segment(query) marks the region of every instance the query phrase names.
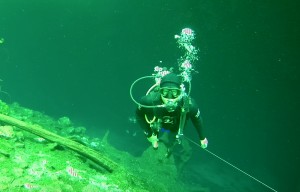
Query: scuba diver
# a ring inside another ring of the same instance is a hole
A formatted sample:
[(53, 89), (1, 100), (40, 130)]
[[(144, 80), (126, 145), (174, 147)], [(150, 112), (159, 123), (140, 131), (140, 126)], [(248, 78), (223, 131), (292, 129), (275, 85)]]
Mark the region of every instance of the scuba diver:
[(200, 142), (202, 148), (207, 148), (208, 141), (204, 135), (203, 132), (202, 118), (201, 117), (200, 111), (195, 101), (190, 97), (185, 94), (182, 88), (182, 82), (181, 77), (173, 73), (169, 73), (161, 78), (160, 86), (156, 88), (156, 90), (151, 92), (147, 95), (142, 97), (139, 103), (146, 106), (156, 106), (165, 105), (165, 107), (150, 108), (146, 108), (139, 106), (136, 111), (136, 117), (137, 121), (142, 128), (148, 140), (152, 145), (154, 149), (158, 149), (159, 135), (160, 132), (166, 132), (169, 136), (168, 151), (170, 151), (175, 142), (181, 143), (181, 136), (183, 130), (186, 125), (188, 119), (190, 119), (194, 126), (197, 132)]
[[(181, 76), (171, 72), (161, 78), (160, 83), (151, 91), (140, 99), (139, 103), (140, 103), (136, 110), (136, 120), (137, 122), (143, 130), (147, 139), (155, 150), (159, 149), (159, 144), (163, 143), (164, 145), (162, 149), (167, 151), (161, 151), (168, 159), (172, 154), (179, 176), (183, 171), (185, 166), (192, 156), (192, 149), (188, 140), (183, 135), (184, 130), (187, 126), (187, 121), (190, 119), (197, 133), (200, 143), (199, 143), (202, 148), (207, 148), (208, 142), (203, 132), (202, 118), (201, 117), (200, 111), (194, 99), (191, 98), (184, 90)], [(147, 106), (157, 106), (152, 108)]]
[[(194, 99), (190, 98), (191, 86), (191, 73), (195, 71), (192, 63), (199, 58), (197, 56), (198, 51), (191, 43), (194, 38), (194, 31), (189, 28), (183, 28), (180, 35), (175, 35), (180, 48), (184, 49), (185, 53), (179, 60), (179, 73), (177, 74), (173, 72), (173, 68), (167, 69), (164, 67), (155, 66), (154, 70), (154, 74), (137, 79), (131, 86), (130, 91), (130, 95), (132, 99), (138, 106), (136, 110), (136, 120), (145, 133), (146, 137), (154, 149), (158, 149), (160, 143), (164, 143), (167, 148), (166, 158), (175, 152), (175, 150), (178, 146), (184, 149), (178, 151), (186, 151), (184, 159), (185, 163), (188, 160), (191, 154), (191, 147), (189, 147), (187, 139), (184, 139), (184, 135), (183, 132), (187, 124), (187, 120), (190, 120), (195, 128), (198, 135), (200, 146), (205, 149), (209, 143), (203, 132), (202, 118), (201, 117), (200, 111)], [(147, 78), (151, 78), (155, 80), (155, 83), (139, 101), (135, 100), (132, 93), (133, 86), (138, 82)]]

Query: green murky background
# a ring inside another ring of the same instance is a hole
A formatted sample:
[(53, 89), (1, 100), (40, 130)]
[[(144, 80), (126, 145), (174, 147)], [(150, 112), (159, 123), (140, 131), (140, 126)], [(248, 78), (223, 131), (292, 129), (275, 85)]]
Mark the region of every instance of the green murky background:
[[(138, 155), (147, 147), (140, 129), (136, 125), (128, 124), (128, 118), (134, 114), (135, 106), (129, 96), (129, 88), (132, 82), (139, 77), (151, 74), (155, 65), (175, 66), (180, 54), (173, 36), (181, 32), (181, 28), (190, 27), (196, 32), (197, 38), (194, 43), (200, 50), (200, 59), (197, 63), (198, 74), (194, 76), (192, 96), (198, 101), (201, 108), (210, 150), (279, 191), (297, 191), (296, 185), (299, 181), (299, 146), (297, 141), (299, 136), (299, 88), (298, 56), (299, 36), (299, 18), (296, 13), (296, 3), (276, 1), (245, 1), (229, 0), (225, 1), (185, 0), (172, 1), (168, 0), (149, 1), (139, 0), (117, 1), (113, 0), (39, 1), (35, 0), (19, 1), (14, 0), (8, 1), (0, 0), (0, 37), (5, 40), (0, 45), (0, 67), (1, 89), (11, 94), (11, 100), (33, 109), (38, 110), (55, 117), (67, 116), (89, 128), (89, 133), (101, 135), (108, 127), (111, 131), (111, 143), (120, 149)], [(239, 174), (224, 163), (195, 147), (194, 154), (188, 169), (192, 172), (197, 170), (197, 165), (209, 162), (211, 166), (226, 170), (229, 176)], [(248, 191), (269, 191), (245, 175), (241, 175), (245, 182), (253, 182), (253, 188)], [(185, 135), (196, 140), (192, 126)], [(129, 136), (124, 130), (137, 131), (137, 137)], [(196, 182), (202, 182), (193, 177)], [(143, 93), (147, 90), (139, 90)]]

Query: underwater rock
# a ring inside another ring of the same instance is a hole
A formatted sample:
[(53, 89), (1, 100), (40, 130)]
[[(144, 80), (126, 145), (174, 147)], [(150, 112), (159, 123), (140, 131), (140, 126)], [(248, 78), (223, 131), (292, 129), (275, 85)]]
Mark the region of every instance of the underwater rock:
[(28, 108), (21, 107), (18, 103), (14, 102), (15, 103), (10, 104), (10, 109), (9, 114), (15, 118), (19, 119), (20, 120), (27, 121), (31, 121), (32, 116), (33, 118), (34, 111)]
[(47, 149), (51, 151), (60, 150), (64, 150), (64, 148), (60, 145), (56, 143), (50, 143), (48, 144), (47, 145)]
[(81, 126), (80, 127), (76, 127), (74, 131), (75, 134), (80, 135), (84, 135), (86, 131), (86, 128)]
[(15, 179), (11, 182), (9, 187), (12, 188), (18, 188), (23, 187), (25, 181), (29, 180), (30, 177), (28, 176), (23, 177), (17, 178)]
[(94, 185), (90, 184), (86, 186), (82, 189), (82, 192), (95, 192), (99, 191), (99, 188)]
[(0, 136), (1, 136), (7, 139), (13, 138), (15, 134), (14, 133), (13, 127), (8, 125), (4, 125), (6, 126), (0, 126)]
[(58, 124), (62, 127), (68, 127), (72, 125), (72, 124), (71, 120), (67, 117), (62, 117), (58, 119)]
[(0, 147), (1, 145), (0, 150), (0, 154), (4, 155), (6, 157), (10, 157), (10, 155), (13, 151), (14, 150), (14, 146), (8, 142), (7, 141), (7, 140), (0, 139)]
[(10, 153), (3, 149), (0, 149), (0, 154), (4, 155), (6, 157), (10, 157)]
[(15, 143), (15, 147), (18, 148), (25, 148), (25, 144), (23, 143)]
[(0, 182), (0, 191), (6, 191), (4, 190), (8, 189), (9, 185), (7, 184), (1, 184)]
[[(14, 135), (13, 139), (6, 139), (0, 138), (0, 149), (6, 149), (2, 152), (10, 158), (0, 154), (0, 162), (2, 166), (0, 166), (0, 191), (73, 191), (84, 191), (88, 192), (97, 191), (128, 191), (137, 192), (147, 191), (148, 185), (144, 180), (131, 174), (131, 168), (128, 172), (120, 166), (124, 162), (132, 162), (131, 158), (127, 153), (118, 151), (111, 146), (107, 140), (109, 131), (102, 139), (97, 138), (91, 139), (86, 135), (70, 135), (77, 136), (78, 142), (90, 146), (106, 151), (106, 153), (95, 151), (87, 147), (80, 146), (74, 142), (68, 141), (68, 145), (64, 148), (60, 141), (59, 144), (45, 137), (50, 142), (44, 142), (43, 136), (52, 136), (52, 133), (40, 130), (37, 122), (45, 127), (53, 129), (52, 132), (58, 131), (59, 128), (64, 131), (69, 127), (77, 127), (71, 123), (69, 118), (60, 119), (60, 126), (56, 120), (53, 121), (46, 116), (41, 116), (33, 115), (31, 119), (26, 118), (26, 114), (20, 114), (25, 111), (17, 108), (11, 111), (15, 112), (19, 111), (21, 113), (11, 113), (13, 118), (20, 117), (20, 119), (26, 119), (26, 124), (29, 128), (24, 130), (23, 123), (20, 123), (21, 126), (14, 126), (9, 129)], [(82, 159), (77, 157), (71, 150), (57, 151), (65, 149), (69, 146), (75, 148), (79, 153), (84, 155), (88, 162), (82, 164)], [(110, 160), (110, 156), (117, 156), (123, 161), (117, 164)], [(76, 133), (81, 133), (85, 132), (85, 128), (80, 126), (73, 131)], [(31, 130), (36, 130), (45, 133), (37, 136), (32, 134)], [(11, 179), (7, 183), (1, 176), (7, 176)], [(134, 161), (131, 167), (137, 167), (136, 162)], [(16, 148), (21, 146), (25, 143), (26, 148)], [(72, 162), (72, 172), (68, 171)], [(141, 173), (145, 168), (140, 167)], [(27, 115), (32, 114), (28, 110)], [(151, 185), (151, 187), (157, 188), (157, 186)], [(97, 160), (92, 162), (88, 159)], [(152, 190), (155, 191), (165, 191), (163, 190)]]
[(15, 136), (17, 141), (19, 142), (23, 142), (24, 140), (24, 136), (23, 132), (19, 131), (17, 132), (15, 132)]
[(21, 177), (24, 173), (24, 169), (16, 167), (14, 168), (13, 169), (13, 174), (17, 177)]
[(10, 109), (8, 105), (4, 102), (0, 100), (0, 113), (7, 115), (8, 114)]
[(100, 143), (98, 142), (94, 142), (94, 141), (90, 143), (90, 147), (93, 148), (97, 149), (100, 145)]
[(26, 116), (26, 119), (32, 117), (34, 112), (33, 111), (33, 110), (26, 108), (24, 108), (22, 113), (24, 114), (23, 117), (24, 119)]
[(85, 146), (88, 146), (89, 141), (88, 138), (84, 137), (81, 137), (77, 135), (72, 135), (67, 137), (65, 137), (71, 140), (81, 144)]
[(82, 127), (76, 127), (71, 126), (67, 127), (62, 127), (61, 134), (64, 135), (76, 135), (83, 136), (85, 134), (86, 130), (86, 128), (81, 126)]
[(74, 191), (73, 187), (72, 186), (68, 184), (64, 184), (62, 190), (63, 191), (71, 191), (69, 192)]
[(4, 191), (9, 188), (10, 183), (13, 181), (13, 178), (6, 176), (1, 174), (0, 179), (1, 183), (0, 181), (0, 191)]
[(68, 127), (64, 130), (67, 135), (71, 135), (75, 133), (75, 128), (73, 127)]

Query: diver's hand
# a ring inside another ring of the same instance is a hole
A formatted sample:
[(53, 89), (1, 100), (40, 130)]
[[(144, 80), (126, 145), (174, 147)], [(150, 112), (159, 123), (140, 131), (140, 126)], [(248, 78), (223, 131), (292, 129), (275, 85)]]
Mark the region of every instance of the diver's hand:
[(157, 135), (153, 134), (151, 136), (147, 138), (149, 142), (151, 142), (154, 149), (157, 149), (158, 148), (158, 144), (159, 138), (158, 140)]
[(207, 138), (202, 139), (204, 140), (200, 140), (201, 147), (204, 149), (207, 148), (208, 144), (208, 142)]

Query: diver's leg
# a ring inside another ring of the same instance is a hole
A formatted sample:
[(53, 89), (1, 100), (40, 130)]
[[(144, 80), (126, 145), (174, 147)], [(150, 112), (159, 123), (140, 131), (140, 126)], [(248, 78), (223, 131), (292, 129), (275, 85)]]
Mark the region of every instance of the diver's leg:
[(174, 159), (178, 174), (178, 176), (180, 176), (185, 166), (190, 159), (192, 154), (192, 149), (187, 139), (182, 139), (181, 143), (179, 145), (176, 139), (175, 142), (176, 143), (171, 149), (169, 153), (173, 155)]

